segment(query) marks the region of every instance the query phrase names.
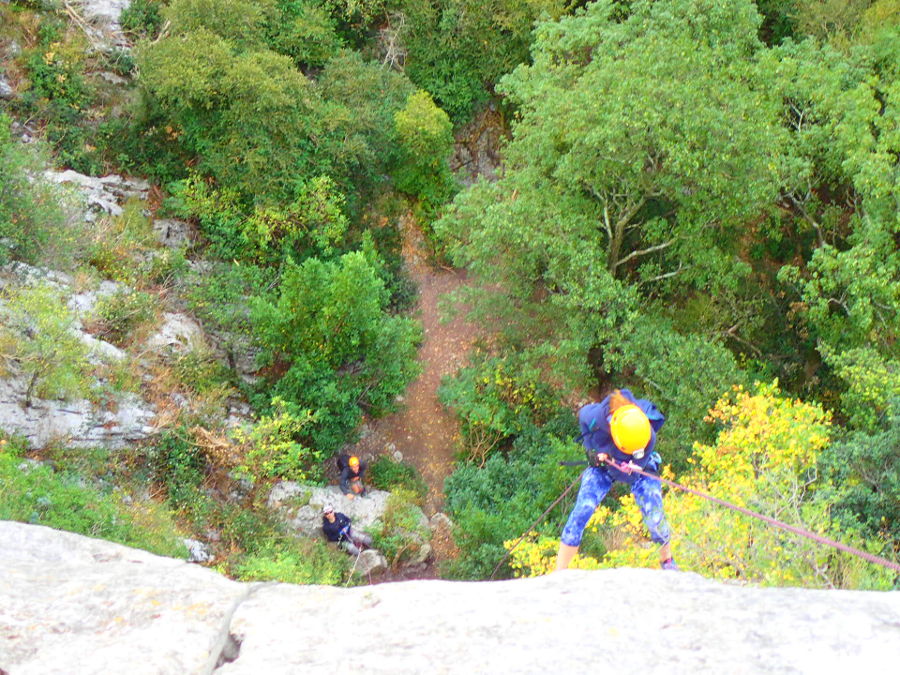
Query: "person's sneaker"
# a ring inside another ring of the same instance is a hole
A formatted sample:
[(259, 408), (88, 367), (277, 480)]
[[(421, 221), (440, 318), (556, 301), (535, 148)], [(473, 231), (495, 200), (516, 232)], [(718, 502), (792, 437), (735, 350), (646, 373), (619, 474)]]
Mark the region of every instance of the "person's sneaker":
[(680, 570), (674, 559), (670, 558), (661, 563), (661, 569), (666, 570)]

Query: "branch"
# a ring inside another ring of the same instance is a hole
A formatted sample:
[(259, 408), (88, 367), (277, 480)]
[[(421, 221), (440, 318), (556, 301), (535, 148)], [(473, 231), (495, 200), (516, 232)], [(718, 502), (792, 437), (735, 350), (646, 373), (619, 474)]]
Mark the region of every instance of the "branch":
[(683, 265), (679, 265), (679, 268), (673, 271), (658, 275), (650, 279), (644, 281), (640, 284), (642, 285), (648, 284), (652, 283), (676, 276), (678, 274), (684, 269)]
[(634, 251), (628, 255), (616, 262), (615, 267), (617, 267), (636, 257), (644, 255), (667, 248), (675, 242), (677, 238), (674, 238), (662, 244), (649, 247), (645, 249)]

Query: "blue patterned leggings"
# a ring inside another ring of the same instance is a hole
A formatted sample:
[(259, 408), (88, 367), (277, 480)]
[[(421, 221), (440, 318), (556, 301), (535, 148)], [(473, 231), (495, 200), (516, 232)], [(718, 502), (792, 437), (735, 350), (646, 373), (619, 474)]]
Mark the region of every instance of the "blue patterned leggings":
[[(579, 546), (583, 535), (583, 531), (594, 512), (611, 488), (614, 481), (603, 468), (589, 467), (584, 471), (578, 496), (561, 536), (562, 543), (571, 546)], [(651, 540), (660, 545), (667, 544), (672, 536), (664, 514), (660, 481), (639, 475), (631, 487), (631, 491), (642, 513), (644, 522), (650, 532)]]

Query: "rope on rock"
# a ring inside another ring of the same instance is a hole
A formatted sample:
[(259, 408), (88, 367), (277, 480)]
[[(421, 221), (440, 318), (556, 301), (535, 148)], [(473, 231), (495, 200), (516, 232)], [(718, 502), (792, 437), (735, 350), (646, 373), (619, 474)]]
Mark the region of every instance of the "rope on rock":
[(531, 524), (497, 564), (492, 573), (489, 579), (493, 580), (495, 575), (501, 566), (511, 554), (512, 552), (534, 527), (544, 519), (547, 515), (571, 490), (580, 480), (582, 476), (579, 476), (574, 479), (558, 498)]
[[(900, 564), (795, 526), (780, 521), (776, 519), (716, 497), (707, 493), (688, 487), (657, 475), (646, 472), (639, 468), (617, 463), (610, 458), (603, 460), (609, 465), (625, 473), (636, 473), (697, 496), (725, 507), (755, 518), (774, 526), (863, 559), (869, 562), (900, 572)], [(491, 581), (512, 552), (534, 527), (544, 519), (547, 515), (571, 490), (581, 478), (580, 474), (564, 491), (519, 538), (507, 552), (494, 569), (490, 577)], [(567, 461), (558, 463), (563, 466), (587, 465), (586, 461)]]
[(606, 463), (626, 473), (633, 472), (662, 482), (670, 486), (695, 495), (725, 507), (755, 518), (774, 526), (861, 558), (873, 563), (889, 568), (900, 573), (900, 565), (887, 559), (861, 550), (778, 520), (695, 489), (687, 487), (678, 483), (644, 471), (639, 468), (630, 469), (625, 465), (618, 464), (611, 459), (607, 459)]

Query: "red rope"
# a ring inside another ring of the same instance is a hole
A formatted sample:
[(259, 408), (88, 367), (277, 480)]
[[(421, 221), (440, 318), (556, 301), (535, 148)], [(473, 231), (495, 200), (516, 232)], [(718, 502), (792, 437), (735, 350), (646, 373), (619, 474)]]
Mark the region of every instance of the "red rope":
[(698, 490), (693, 489), (656, 475), (645, 472), (639, 468), (626, 468), (625, 464), (618, 464), (614, 460), (607, 458), (606, 463), (625, 473), (633, 472), (662, 482), (668, 485), (693, 494), (728, 508), (761, 520), (772, 525), (864, 559), (868, 561), (900, 572), (900, 564), (827, 538), (797, 527), (785, 523), (765, 515), (731, 503)]

